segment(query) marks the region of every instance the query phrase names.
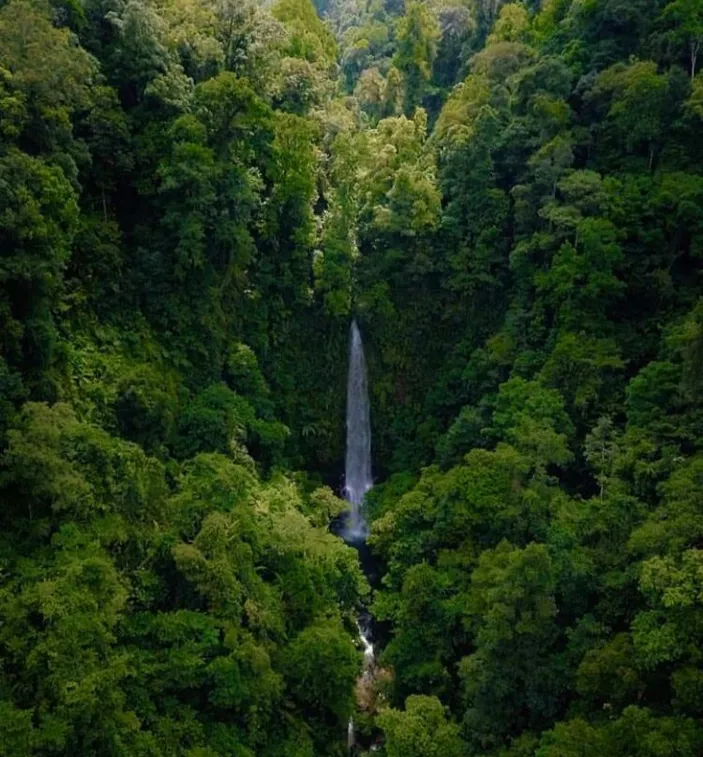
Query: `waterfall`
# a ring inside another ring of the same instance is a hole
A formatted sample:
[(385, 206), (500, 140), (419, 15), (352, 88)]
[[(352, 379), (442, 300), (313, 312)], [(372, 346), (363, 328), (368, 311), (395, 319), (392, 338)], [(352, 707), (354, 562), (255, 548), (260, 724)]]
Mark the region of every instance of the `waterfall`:
[[(356, 321), (352, 321), (350, 330), (346, 422), (347, 435), (346, 446), (344, 496), (350, 505), (343, 532), (343, 538), (363, 552), (368, 531), (363, 512), (364, 497), (372, 487), (371, 458), (371, 433), (367, 371), (361, 334)], [(362, 686), (370, 687), (373, 683), (375, 664), (375, 655), (371, 637), (370, 617), (362, 615), (358, 622), (359, 637), (364, 651), (363, 675), (357, 683), (357, 690)], [(350, 717), (347, 734), (347, 749), (349, 756), (358, 753), (354, 721)]]
[(372, 488), (371, 461), (371, 433), (367, 373), (362, 338), (357, 323), (352, 321), (350, 333), (348, 383), (347, 388), (347, 428), (344, 496), (351, 506), (344, 529), (344, 538), (350, 542), (363, 542), (367, 535), (367, 528), (362, 511), (365, 494)]

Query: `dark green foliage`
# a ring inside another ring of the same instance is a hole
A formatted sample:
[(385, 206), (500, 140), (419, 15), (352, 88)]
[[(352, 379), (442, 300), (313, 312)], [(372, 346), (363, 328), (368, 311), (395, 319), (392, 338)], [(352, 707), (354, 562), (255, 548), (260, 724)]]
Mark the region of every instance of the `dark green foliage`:
[[(4, 621), (0, 639), (3, 661), (3, 732), (37, 752), (100, 754), (122, 753), (190, 754), (189, 749), (209, 747), (215, 753), (272, 753), (305, 716), (310, 683), (300, 668), (309, 659), (325, 688), (320, 694), (338, 720), (320, 720), (312, 735), (323, 754), (334, 742), (334, 722), (343, 727), (360, 659), (337, 614), (350, 612), (364, 583), (352, 552), (320, 527), (312, 527), (294, 485), (282, 480), (264, 487), (251, 472), (220, 455), (201, 455), (183, 468), (173, 491), (166, 483), (164, 467), (137, 447), (77, 420), (68, 407), (28, 404), (19, 427), (11, 431), (1, 468), (6, 502), (2, 522), (15, 524), (15, 534), (5, 529), (0, 551), (7, 576), (0, 595)], [(304, 605), (292, 576), (296, 573), (315, 577), (316, 603)], [(318, 668), (321, 653), (329, 657), (328, 669)], [(344, 565), (342, 581), (333, 567)], [(292, 696), (299, 704), (282, 704)]]
[[(324, 308), (311, 289), (321, 125), (307, 111), (324, 105), (331, 92), (336, 43), (307, 2), (279, 4), (274, 17), (254, 5), (178, 2), (163, 8), (150, 2), (73, 5), (15, 1), (0, 7), (0, 641), (0, 755), (284, 755), (341, 754), (361, 659), (354, 642), (354, 613), (366, 586), (355, 554), (327, 531), (345, 506), (327, 489), (300, 491), (282, 469), (327, 455), (326, 466), (334, 461), (344, 419), (331, 410), (344, 400), (335, 379), (344, 375), (345, 329), (331, 328), (327, 355), (313, 343)], [(327, 359), (335, 367), (323, 375), (316, 370)], [(304, 428), (325, 427), (316, 440)], [(279, 418), (294, 422), (295, 436)]]
[[(388, 1), (358, 0), (56, 2), (9, 0), (0, 14), (0, 756), (309, 757), (344, 754), (348, 716), (383, 738), (387, 757), (692, 757), (702, 752), (703, 544), (703, 151), (701, 147), (703, 10), (700, 0)], [(366, 590), (357, 555), (328, 531), (345, 506), (322, 482), (337, 485), (343, 458), (347, 332), (353, 315), (364, 333), (370, 375), (376, 487), (367, 502), (379, 586), (369, 603), (380, 625), (382, 697), (357, 714), (353, 688), (361, 667), (353, 619)]]

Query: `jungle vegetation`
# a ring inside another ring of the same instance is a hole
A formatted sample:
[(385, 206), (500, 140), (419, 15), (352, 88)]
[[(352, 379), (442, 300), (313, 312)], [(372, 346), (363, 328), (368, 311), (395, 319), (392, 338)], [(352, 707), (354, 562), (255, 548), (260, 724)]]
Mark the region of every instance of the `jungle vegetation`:
[[(274, 0), (0, 0), (0, 757), (310, 757), (343, 755), (349, 716), (392, 757), (696, 757), (703, 747), (703, 0)], [(337, 496), (343, 459), (347, 330), (354, 316), (364, 332), (369, 362), (377, 485), (368, 497), (369, 539), (382, 579), (371, 592), (356, 553), (329, 530), (345, 506)], [(375, 710), (355, 713), (354, 685), (362, 666), (354, 619), (361, 603), (370, 607), (385, 637), (380, 663), (388, 672)]]

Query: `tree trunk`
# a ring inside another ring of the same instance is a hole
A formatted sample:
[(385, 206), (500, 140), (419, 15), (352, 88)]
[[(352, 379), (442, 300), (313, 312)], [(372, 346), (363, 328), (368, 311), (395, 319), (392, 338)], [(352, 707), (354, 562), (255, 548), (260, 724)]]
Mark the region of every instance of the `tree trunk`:
[(694, 80), (696, 75), (696, 70), (698, 53), (700, 45), (700, 41), (694, 39), (691, 43), (691, 79)]

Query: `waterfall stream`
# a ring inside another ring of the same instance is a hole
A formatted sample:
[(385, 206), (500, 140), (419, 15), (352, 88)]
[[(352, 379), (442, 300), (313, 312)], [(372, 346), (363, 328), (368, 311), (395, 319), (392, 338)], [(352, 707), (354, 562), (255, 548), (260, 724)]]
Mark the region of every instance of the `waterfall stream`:
[[(367, 371), (362, 338), (356, 321), (352, 321), (350, 332), (348, 382), (347, 386), (346, 443), (344, 496), (350, 505), (343, 532), (343, 538), (349, 543), (362, 549), (368, 532), (363, 510), (365, 496), (373, 484), (371, 468), (371, 431)], [(376, 661), (371, 635), (370, 616), (364, 615), (356, 622), (364, 652), (363, 672), (360, 684), (370, 685), (373, 678)], [(350, 755), (356, 748), (356, 738), (354, 722), (351, 718), (348, 725), (347, 745)]]
[(350, 333), (348, 380), (347, 389), (346, 447), (344, 497), (351, 505), (343, 533), (345, 540), (351, 543), (363, 542), (368, 534), (363, 512), (364, 497), (372, 486), (371, 461), (371, 432), (367, 372), (362, 339), (357, 323), (352, 321)]
[[(357, 622), (357, 626), (360, 640), (362, 644), (364, 654), (362, 678), (357, 682), (357, 687), (367, 687), (372, 686), (376, 667), (375, 651), (371, 638), (370, 616), (361, 616)], [(351, 717), (348, 724), (347, 746), (349, 754), (352, 754), (356, 746), (356, 732), (354, 722)]]

